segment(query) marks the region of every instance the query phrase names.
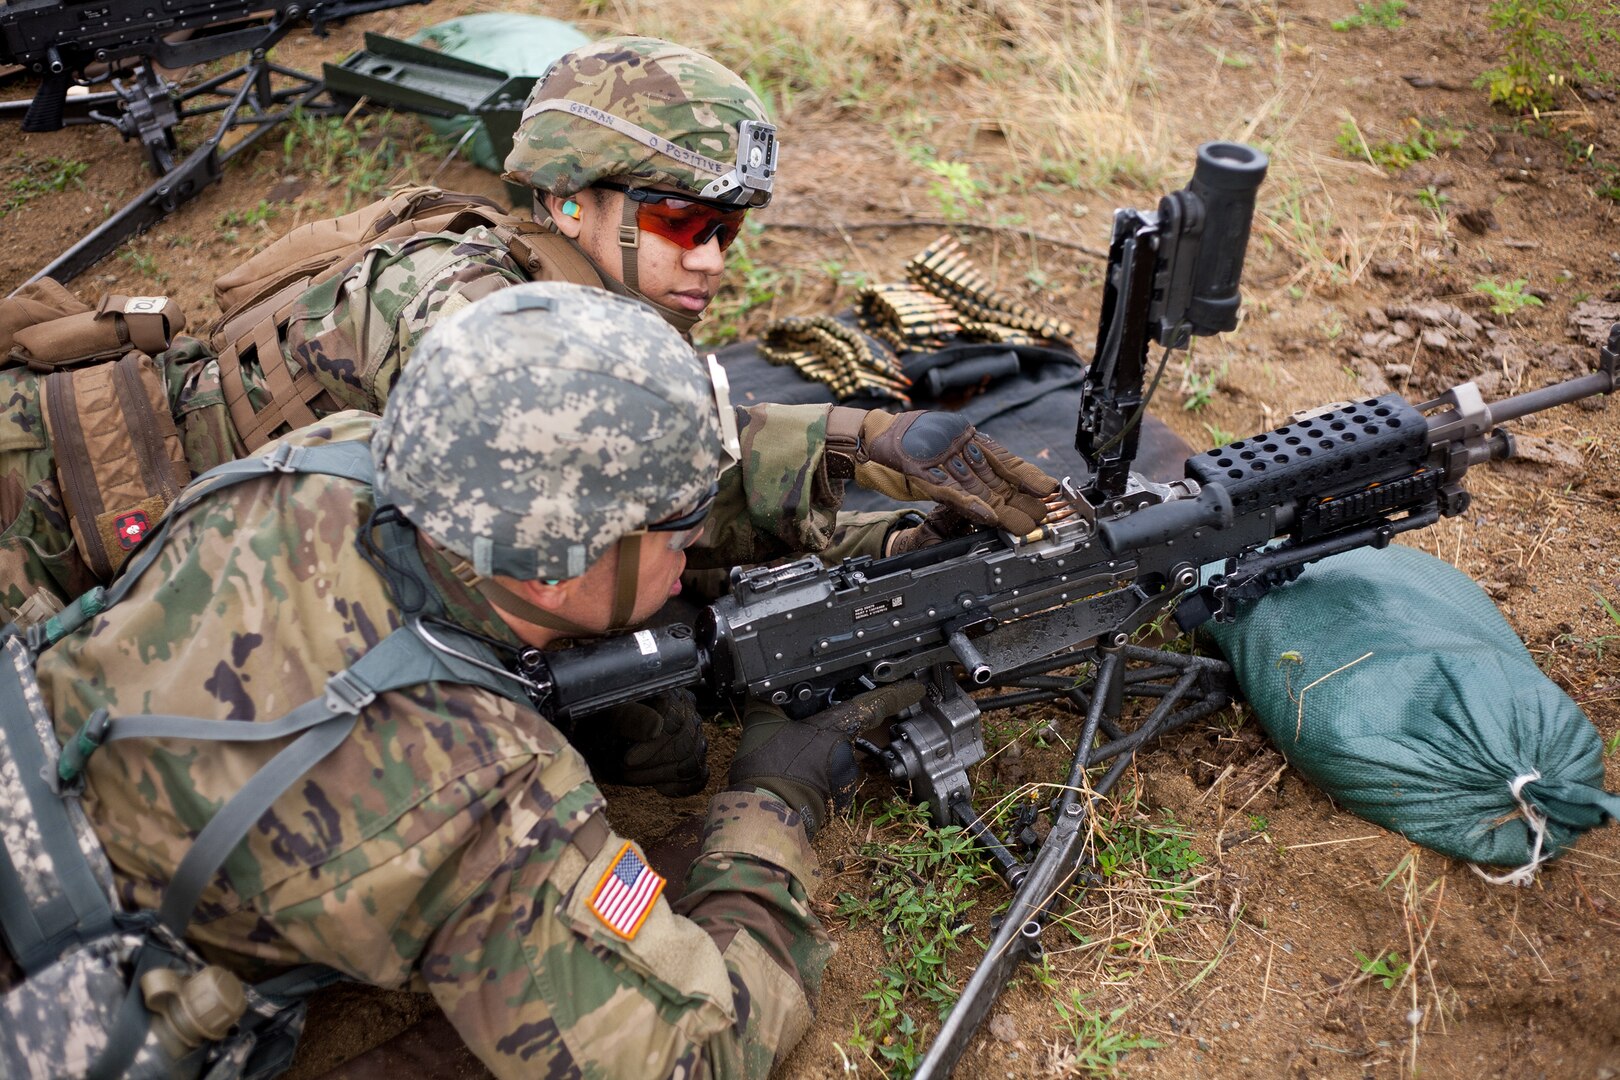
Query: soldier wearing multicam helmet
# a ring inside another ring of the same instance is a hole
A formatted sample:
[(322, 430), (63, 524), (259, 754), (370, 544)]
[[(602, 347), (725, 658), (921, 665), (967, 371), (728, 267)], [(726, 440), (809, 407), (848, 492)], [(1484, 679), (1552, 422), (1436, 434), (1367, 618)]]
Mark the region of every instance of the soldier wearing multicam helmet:
[[(193, 473), (258, 450), (271, 435), (347, 407), (379, 412), (424, 332), (482, 297), (536, 278), (568, 280), (638, 297), (685, 332), (714, 292), (724, 254), (747, 209), (769, 200), (775, 173), (775, 137), (758, 100), (741, 79), (707, 56), (652, 38), (616, 38), (567, 53), (536, 86), (508, 162), (508, 174), (536, 188), (536, 223), (481, 212), (452, 218), (479, 222), (454, 231), (412, 232), (350, 252), (334, 266), (315, 269), (273, 246), (258, 257), (284, 270), (257, 289), (237, 281), (252, 301), (223, 321), (208, 345), (191, 341), (162, 356), (181, 440)], [(965, 420), (949, 415), (868, 413), (848, 408), (761, 405), (737, 413), (738, 466), (721, 475), (710, 526), (692, 560), (695, 567), (722, 568), (816, 550), (828, 559), (905, 550), (936, 539), (951, 527), (949, 517), (923, 522), (913, 513), (840, 514), (846, 479), (906, 498), (941, 498), (971, 520), (1026, 532), (1044, 512), (1038, 497), (1054, 489), (1053, 481), (981, 438)], [(688, 698), (665, 698), (662, 712), (626, 706), (615, 739), (585, 749), (603, 777), (678, 794), (702, 787), (701, 726)], [(68, 542), (60, 526), (44, 545), (25, 543), (62, 515), (47, 499), (0, 538), (0, 597), (15, 606), (59, 571), (35, 558), (5, 562), (6, 552), (58, 551)], [(38, 395), (16, 393), (11, 406), (19, 429), (42, 429)], [(277, 243), (328, 243), (344, 230), (315, 222)], [(966, 448), (977, 472), (946, 477), (936, 462)], [(55, 492), (30, 473), (18, 490)], [(871, 467), (874, 451), (886, 468)]]
[[(172, 519), (155, 561), (124, 597), (42, 655), (35, 668), (55, 732), (67, 741), (101, 708), (113, 716), (106, 744), (89, 752), (82, 803), (131, 908), (157, 908), (195, 836), (282, 744), (117, 738), (130, 713), (180, 714), (236, 726), (271, 723), (363, 659), (394, 626), (446, 659), (472, 660), (509, 694), (441, 674), (360, 701), (358, 722), (334, 749), (282, 792), (209, 881), (186, 937), (240, 973), (313, 961), (370, 984), (431, 991), (468, 1044), (499, 1076), (765, 1074), (805, 1030), (829, 949), (808, 902), (816, 867), (808, 842), (830, 792), (854, 779), (846, 739), (824, 723), (790, 724), (771, 706), (751, 706), (730, 787), (712, 799), (702, 849), (674, 906), (637, 846), (611, 834), (588, 766), (561, 733), (530, 708), (505, 665), (518, 650), (641, 620), (673, 591), (724, 460), (727, 413), (705, 364), (645, 307), (601, 291), (535, 283), (503, 291), (445, 319), (426, 335), (381, 418), (345, 412), (284, 439), (275, 470), (233, 484), (200, 480), (202, 498)], [(348, 477), (298, 471), (307, 446), (370, 442)], [(41, 1054), (51, 1031), (12, 1032)]]

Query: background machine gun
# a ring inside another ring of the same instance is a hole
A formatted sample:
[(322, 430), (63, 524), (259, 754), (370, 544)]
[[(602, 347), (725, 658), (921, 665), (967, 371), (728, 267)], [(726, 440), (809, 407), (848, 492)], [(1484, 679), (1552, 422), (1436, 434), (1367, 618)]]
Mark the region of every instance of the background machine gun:
[[(102, 123), (141, 143), (158, 181), (29, 280), (49, 277), (65, 283), (113, 251), (125, 239), (146, 229), (221, 177), (224, 163), (250, 146), (299, 106), (330, 112), (337, 106), (319, 101), (325, 86), (321, 80), (271, 61), (268, 50), (303, 22), (322, 37), (328, 24), (355, 15), (429, 0), (14, 0), (0, 7), (0, 64), (18, 64), (43, 80), (32, 100), (0, 103), (0, 119), (20, 119), (24, 132), (55, 131), (69, 124)], [(189, 67), (242, 53), (248, 58), (235, 68), (182, 88), (156, 70)], [(214, 114), (220, 121), (211, 136), (180, 160), (175, 128), (185, 120)], [(114, 90), (70, 97), (69, 87), (109, 81)], [(228, 132), (248, 128), (243, 136), (225, 145)]]
[[(1084, 876), (1088, 808), (1116, 784), (1138, 746), (1231, 702), (1230, 668), (1219, 660), (1136, 647), (1132, 634), (1170, 613), (1187, 629), (1294, 578), (1308, 562), (1361, 546), (1385, 547), (1394, 536), (1464, 511), (1469, 501), (1461, 481), (1469, 466), (1512, 456), (1512, 438), (1495, 424), (1616, 388), (1620, 366), (1620, 324), (1613, 328), (1595, 373), (1488, 405), (1471, 383), (1418, 407), (1393, 394), (1318, 410), (1308, 418), (1188, 459), (1185, 478), (1162, 486), (1132, 472), (1149, 346), (1155, 340), (1168, 349), (1236, 326), (1239, 279), (1264, 156), (1242, 145), (1215, 143), (1200, 148), (1192, 183), (1150, 211), (1116, 213), (1097, 349), (1082, 391), (1077, 445), (1094, 465), (1091, 475), (1065, 479), (1062, 510), (1028, 538), (986, 530), (906, 555), (823, 566), (816, 558), (734, 574), (732, 593), (704, 610), (695, 628), (678, 624), (555, 653), (527, 652), (518, 665), (538, 706), (565, 728), (582, 716), (674, 686), (704, 684), (720, 694), (756, 696), (806, 711), (877, 685), (913, 678), (923, 685), (921, 701), (899, 717), (885, 746), (857, 739), (943, 825), (963, 826), (1014, 893), (988, 949), (917, 1072), (918, 1078), (947, 1076), (1018, 964), (1040, 956), (1042, 932), (1065, 891)], [(1083, 709), (1084, 724), (1067, 778), (1020, 805), (1005, 840), (974, 810), (969, 769), (985, 757), (980, 710), (1064, 698)], [(1120, 708), (1128, 696), (1156, 701), (1149, 715), (1131, 725)], [(974, 688), (1008, 687), (1009, 693), (973, 700), (957, 674)], [(1081, 682), (1050, 673), (1080, 664), (1091, 672)], [(1035, 827), (1043, 811), (1052, 822), (1042, 838)]]

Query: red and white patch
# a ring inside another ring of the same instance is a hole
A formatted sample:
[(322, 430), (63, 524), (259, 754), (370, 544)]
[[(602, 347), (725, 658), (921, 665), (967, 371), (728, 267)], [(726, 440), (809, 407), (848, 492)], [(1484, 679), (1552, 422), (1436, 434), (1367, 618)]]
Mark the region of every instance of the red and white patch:
[(612, 931), (627, 940), (633, 939), (650, 912), (665, 885), (665, 880), (648, 866), (628, 840), (620, 850), (612, 865), (595, 887), (588, 904), (591, 911)]
[(114, 526), (118, 541), (124, 550), (132, 550), (141, 542), (151, 529), (151, 523), (146, 513), (140, 510), (136, 510), (116, 518)]

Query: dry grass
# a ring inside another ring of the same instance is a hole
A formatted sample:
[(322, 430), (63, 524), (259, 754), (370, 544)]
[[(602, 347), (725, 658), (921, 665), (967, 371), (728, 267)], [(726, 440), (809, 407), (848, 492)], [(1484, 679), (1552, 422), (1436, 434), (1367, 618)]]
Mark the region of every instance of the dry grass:
[(949, 0), (903, 5), (882, 0), (833, 0), (817, 5), (781, 5), (764, 0), (722, 0), (696, 8), (637, 0), (612, 0), (599, 10), (607, 27), (667, 37), (705, 49), (745, 75), (789, 129), (795, 117), (832, 111), (857, 124), (882, 123), (900, 148), (919, 145), (941, 159), (983, 150), (982, 138), (1000, 139), (1025, 175), (1096, 187), (1123, 179), (1152, 188), (1178, 162), (1179, 145), (1168, 128), (1169, 110), (1159, 107), (1145, 39), (1127, 26), (1140, 9), (1107, 1), (1094, 7), (1044, 0), (1013, 4), (984, 0)]

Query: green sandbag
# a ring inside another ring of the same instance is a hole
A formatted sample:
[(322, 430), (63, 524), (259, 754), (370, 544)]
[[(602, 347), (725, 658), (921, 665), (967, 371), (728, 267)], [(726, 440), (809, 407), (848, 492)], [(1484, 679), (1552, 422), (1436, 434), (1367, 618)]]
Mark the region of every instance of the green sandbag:
[[(505, 72), (508, 77), (528, 76), (539, 77), (556, 58), (591, 41), (569, 23), (541, 16), (506, 12), (486, 12), (455, 18), (420, 31), (407, 40), (455, 57)], [(481, 121), (473, 117), (427, 120), (434, 132), (455, 144), (471, 126), (480, 128), (463, 149), (463, 154), (476, 165), (496, 173), (502, 172), (510, 146), (495, 148)]]
[[(1248, 605), (1233, 623), (1206, 626), (1230, 662), (1262, 726), (1292, 767), (1348, 811), (1444, 854), (1476, 863), (1527, 868), (1516, 880), (1532, 877), (1534, 864), (1559, 853), (1584, 832), (1620, 814), (1620, 798), (1605, 791), (1602, 739), (1578, 706), (1538, 669), (1517, 635), (1482, 590), (1459, 569), (1414, 549), (1397, 545), (1381, 551), (1357, 550), (1311, 565), (1297, 582)], [(1531, 822), (1546, 822), (1540, 843)]]

